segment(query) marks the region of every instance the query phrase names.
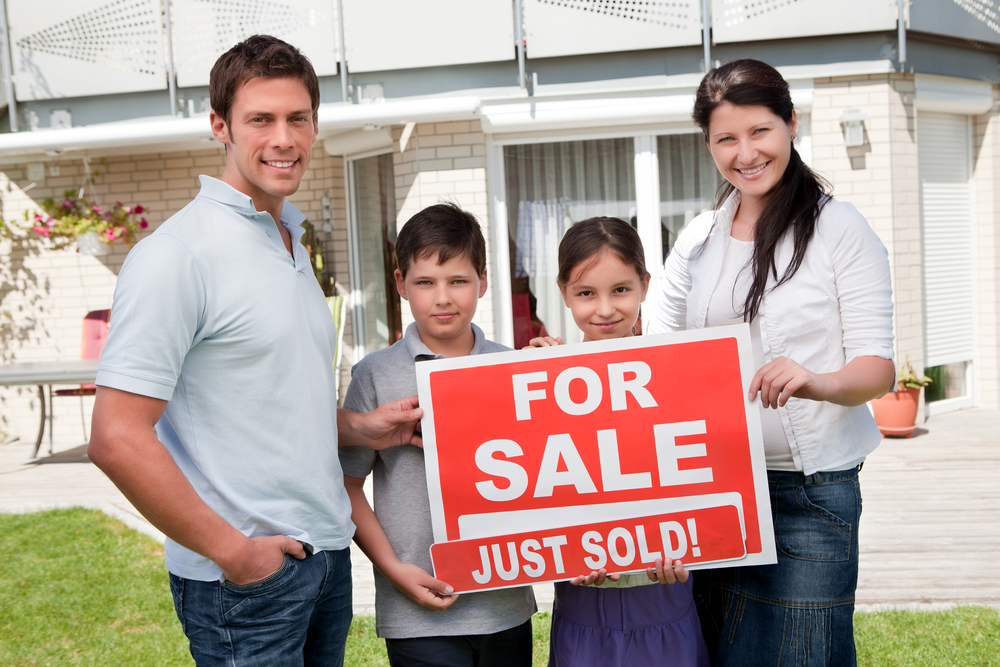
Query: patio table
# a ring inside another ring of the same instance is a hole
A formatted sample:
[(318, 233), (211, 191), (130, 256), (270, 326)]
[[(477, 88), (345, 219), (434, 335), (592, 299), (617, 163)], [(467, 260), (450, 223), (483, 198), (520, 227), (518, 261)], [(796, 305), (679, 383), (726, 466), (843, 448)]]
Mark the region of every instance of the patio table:
[[(36, 385), (41, 408), (40, 423), (32, 457), (36, 458), (44, 432), (46, 417), (46, 404), (44, 387), (48, 386), (50, 405), (53, 385), (93, 383), (97, 376), (99, 360), (78, 360), (18, 363), (0, 365), (0, 386), (13, 386)], [(51, 410), (49, 410), (49, 453), (53, 454), (52, 423)]]

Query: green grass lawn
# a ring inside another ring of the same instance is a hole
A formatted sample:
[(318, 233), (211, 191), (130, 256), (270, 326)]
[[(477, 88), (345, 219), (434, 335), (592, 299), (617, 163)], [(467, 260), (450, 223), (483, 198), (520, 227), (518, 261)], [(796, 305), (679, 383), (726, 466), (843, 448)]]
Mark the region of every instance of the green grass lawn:
[[(97, 511), (74, 509), (22, 515), (0, 515), (0, 655), (0, 665), (7, 667), (35, 665), (113, 665), (148, 666), (193, 665), (172, 607), (161, 545)], [(927, 667), (1000, 667), (1000, 611), (967, 606), (948, 612), (887, 612), (856, 615), (856, 633), (860, 665), (880, 667), (914, 666)], [(348, 637), (347, 666), (388, 665), (382, 641), (375, 636), (373, 617), (356, 617)], [(535, 615), (535, 665), (546, 664), (549, 614)]]

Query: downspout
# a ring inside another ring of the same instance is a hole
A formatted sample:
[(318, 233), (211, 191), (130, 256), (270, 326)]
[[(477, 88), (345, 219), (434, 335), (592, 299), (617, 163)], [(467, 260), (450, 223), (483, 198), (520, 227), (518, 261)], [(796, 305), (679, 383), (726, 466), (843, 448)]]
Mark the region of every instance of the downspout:
[(168, 66), (168, 83), (171, 111), (171, 116), (178, 116), (176, 93), (176, 76), (174, 59), (173, 54), (172, 31), (172, 23), (170, 11), (171, 0), (164, 0), (167, 42)]
[(2, 65), (6, 96), (8, 100), (8, 112), (10, 132), (18, 132), (17, 107), (14, 95), (14, 89), (12, 75), (11, 52), (9, 41), (9, 33), (7, 23), (5, 0), (0, 0), (0, 36), (0, 51), (2, 51)]
[(343, 4), (342, 0), (337, 0), (338, 23), (339, 33), (339, 64), (342, 93), (342, 98), (345, 103), (349, 102), (348, 93), (347, 72), (346, 55), (345, 40), (344, 19)]
[(710, 22), (709, 17), (709, 0), (702, 0), (703, 39), (703, 45), (705, 68), (706, 73), (712, 69), (711, 52)]
[(901, 72), (907, 59), (906, 50), (906, 31), (905, 10), (907, 6), (907, 0), (898, 0), (898, 56)]
[(520, 89), (525, 89), (527, 84), (526, 80), (525, 59), (525, 52), (523, 26), (523, 17), (522, 0), (515, 0), (515, 13), (518, 66), (519, 72), (518, 80)]

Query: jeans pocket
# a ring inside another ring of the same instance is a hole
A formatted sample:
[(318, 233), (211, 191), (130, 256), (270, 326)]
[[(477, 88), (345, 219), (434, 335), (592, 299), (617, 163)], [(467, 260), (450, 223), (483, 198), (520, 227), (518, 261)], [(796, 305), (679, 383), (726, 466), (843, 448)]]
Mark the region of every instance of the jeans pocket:
[(816, 561), (848, 561), (851, 556), (853, 529), (858, 512), (855, 484), (853, 480), (840, 482), (786, 487), (777, 497), (777, 506), (775, 527), (777, 547), (788, 557)]
[(184, 613), (184, 597), (185, 579), (169, 573), (169, 585), (173, 599), (175, 612), (179, 620), (182, 627), (182, 631), (186, 634), (186, 619)]
[(262, 592), (270, 587), (283, 577), (289, 569), (292, 557), (285, 553), (282, 563), (274, 573), (259, 581), (241, 585), (228, 581), (223, 581), (222, 585), (228, 590), (248, 594), (258, 592)]

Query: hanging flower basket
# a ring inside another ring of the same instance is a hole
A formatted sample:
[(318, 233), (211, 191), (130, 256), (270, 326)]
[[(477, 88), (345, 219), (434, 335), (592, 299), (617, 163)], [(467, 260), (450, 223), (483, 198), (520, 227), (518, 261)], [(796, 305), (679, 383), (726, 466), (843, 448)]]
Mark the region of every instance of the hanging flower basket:
[(132, 245), (136, 233), (148, 227), (148, 221), (141, 215), (146, 211), (141, 205), (127, 206), (117, 201), (111, 208), (90, 204), (80, 197), (75, 190), (65, 191), (61, 202), (48, 197), (41, 204), (42, 212), (31, 215), (26, 213), (27, 224), (33, 232), (50, 240), (54, 249), (64, 248), (76, 241), (81, 254), (96, 255), (108, 254), (112, 245), (118, 241)]
[(89, 230), (75, 237), (79, 252), (83, 255), (100, 256), (110, 254), (111, 250), (111, 246), (102, 242), (101, 238), (96, 231)]

